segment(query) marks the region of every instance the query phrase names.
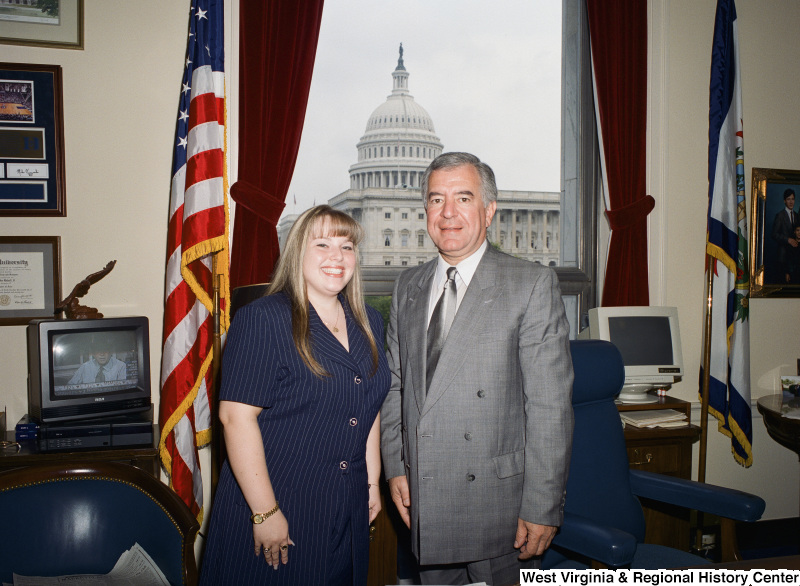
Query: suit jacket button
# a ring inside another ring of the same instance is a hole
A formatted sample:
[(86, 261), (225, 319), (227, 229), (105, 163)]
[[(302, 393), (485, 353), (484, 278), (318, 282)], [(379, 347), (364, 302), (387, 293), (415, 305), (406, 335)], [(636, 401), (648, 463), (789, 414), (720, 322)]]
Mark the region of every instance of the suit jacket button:
[(362, 378), (360, 376), (356, 376), (354, 379), (354, 381), (356, 384), (360, 384), (362, 382)]
[(354, 417), (349, 420), (349, 425), (354, 427), (355, 426), (356, 426), (358, 422), (357, 418)]
[(469, 441), (473, 438), (472, 437), (471, 433), (465, 433), (465, 435), (464, 436), (467, 441)]
[(485, 396), (485, 391), (481, 389), (477, 392), (477, 396), (480, 398), (484, 398)]
[(475, 475), (473, 474), (467, 474), (466, 479), (471, 482), (475, 480)]

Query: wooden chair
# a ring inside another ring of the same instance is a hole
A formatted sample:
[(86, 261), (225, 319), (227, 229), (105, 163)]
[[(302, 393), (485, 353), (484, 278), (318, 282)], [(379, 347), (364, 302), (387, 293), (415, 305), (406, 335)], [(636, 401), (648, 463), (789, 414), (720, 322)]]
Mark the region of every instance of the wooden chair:
[(104, 574), (110, 571), (122, 553), (138, 543), (159, 567), (171, 584), (195, 584), (198, 576), (193, 544), (200, 525), (189, 509), (169, 487), (145, 471), (127, 464), (114, 462), (73, 464), (65, 463), (19, 468), (0, 473), (0, 513), (6, 536), (0, 550), (0, 581), (12, 583), (12, 573), (35, 576), (51, 576), (75, 574)]

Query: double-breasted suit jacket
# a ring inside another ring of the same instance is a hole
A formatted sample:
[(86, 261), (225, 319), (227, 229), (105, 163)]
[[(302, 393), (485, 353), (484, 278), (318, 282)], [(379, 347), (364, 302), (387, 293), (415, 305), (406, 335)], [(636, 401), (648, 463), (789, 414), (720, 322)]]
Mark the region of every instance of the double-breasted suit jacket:
[(407, 475), (411, 500), (412, 548), (421, 564), (459, 563), (486, 559), (512, 553), (518, 518), (534, 523), (558, 526), (561, 522), (573, 427), (571, 396), (573, 378), (566, 315), (554, 270), (509, 256), (488, 246), (464, 295), (444, 345), (429, 391), (425, 389), (427, 315), (431, 282), (435, 272), (436, 260), (403, 272), (396, 282), (387, 337), (387, 355), (393, 383), (381, 411), (383, 458), (386, 478)]

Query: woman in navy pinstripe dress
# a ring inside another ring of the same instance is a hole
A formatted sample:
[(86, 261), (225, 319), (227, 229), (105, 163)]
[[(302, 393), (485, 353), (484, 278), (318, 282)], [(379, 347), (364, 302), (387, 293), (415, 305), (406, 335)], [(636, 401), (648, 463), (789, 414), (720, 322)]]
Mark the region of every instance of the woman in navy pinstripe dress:
[(380, 509), (379, 409), (389, 389), (390, 377), (382, 347), (384, 333), (381, 314), (364, 304), (356, 247), (364, 232), (350, 216), (326, 206), (319, 206), (305, 212), (294, 224), (267, 295), (238, 310), (228, 334), (223, 362), (220, 409), (228, 457), (220, 473), (201, 572), (201, 584), (365, 585), (368, 567), (369, 525)]

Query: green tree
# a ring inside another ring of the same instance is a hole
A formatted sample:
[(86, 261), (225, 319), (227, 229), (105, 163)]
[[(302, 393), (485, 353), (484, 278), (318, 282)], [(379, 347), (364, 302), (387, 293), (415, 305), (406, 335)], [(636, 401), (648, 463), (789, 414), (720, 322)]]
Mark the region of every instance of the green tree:
[(37, 5), (40, 10), (45, 14), (49, 16), (58, 17), (60, 12), (60, 0), (38, 0)]
[[(383, 318), (385, 328), (388, 328), (389, 317), (390, 313), (392, 297), (390, 296), (366, 296), (365, 299), (366, 303), (379, 311)], [(379, 345), (382, 341), (385, 347), (385, 340), (376, 341)]]

